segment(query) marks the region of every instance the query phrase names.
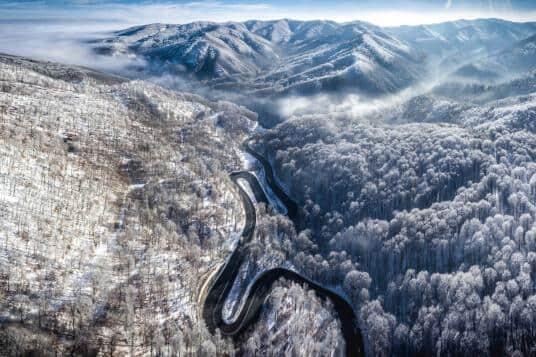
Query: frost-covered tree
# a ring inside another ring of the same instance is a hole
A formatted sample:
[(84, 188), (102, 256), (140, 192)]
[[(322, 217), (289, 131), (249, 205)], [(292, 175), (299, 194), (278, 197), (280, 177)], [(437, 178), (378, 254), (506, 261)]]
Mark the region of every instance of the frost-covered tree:
[(253, 146), (272, 161), (277, 177), (300, 207), (300, 217), (306, 231), (299, 232), (291, 253), (293, 263), (302, 273), (327, 284), (342, 287), (358, 312), (367, 351), (370, 355), (468, 355), (533, 354), (536, 350), (533, 328), (528, 323), (535, 294), (536, 250), (536, 180), (536, 133), (520, 123), (527, 119), (521, 112), (532, 113), (534, 100), (529, 96), (527, 105), (512, 108), (508, 101), (486, 111), (463, 111), (457, 125), (435, 124), (386, 125), (333, 116), (312, 116), (296, 117), (264, 133)]

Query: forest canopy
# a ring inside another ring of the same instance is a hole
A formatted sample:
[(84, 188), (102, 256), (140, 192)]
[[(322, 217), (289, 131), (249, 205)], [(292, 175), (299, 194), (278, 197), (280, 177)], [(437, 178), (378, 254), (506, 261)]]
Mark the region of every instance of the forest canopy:
[(296, 268), (315, 279), (343, 290), (358, 311), (368, 351), (372, 355), (454, 354), (463, 355), (534, 353), (536, 306), (534, 279), (536, 267), (536, 135), (529, 123), (533, 101), (520, 108), (504, 106), (488, 110), (488, 120), (473, 118), (467, 112), (457, 124), (431, 123), (382, 124), (325, 115), (296, 117), (258, 136), (254, 148), (270, 158), (280, 183), (300, 205), (300, 215), (307, 229), (292, 237), (289, 254)]

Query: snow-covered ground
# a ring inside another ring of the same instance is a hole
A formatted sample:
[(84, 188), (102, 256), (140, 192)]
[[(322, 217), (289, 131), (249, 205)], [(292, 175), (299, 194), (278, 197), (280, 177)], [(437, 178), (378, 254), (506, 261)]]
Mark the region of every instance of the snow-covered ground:
[(0, 57), (0, 320), (5, 328), (1, 333), (3, 341), (16, 337), (18, 342), (7, 345), (4, 352), (23, 351), (39, 343), (42, 349), (63, 354), (77, 351), (77, 341), (63, 337), (82, 334), (86, 345), (103, 353), (144, 354), (151, 350), (169, 354), (210, 350), (231, 351), (231, 343), (209, 335), (198, 317), (197, 295), (204, 276), (224, 260), (236, 242), (244, 223), (243, 205), (227, 173), (242, 167), (236, 149), (251, 129), (250, 113), (228, 103), (212, 103), (195, 96), (170, 92), (142, 82), (121, 83), (119, 79), (82, 70), (10, 57)]
[(332, 307), (328, 301), (323, 301), (316, 296), (313, 291), (309, 290), (305, 287), (284, 281), (275, 283), (257, 322), (247, 336), (241, 352), (247, 355), (258, 354), (272, 356), (288, 355), (297, 356), (345, 356), (345, 343), (340, 333), (340, 324)]

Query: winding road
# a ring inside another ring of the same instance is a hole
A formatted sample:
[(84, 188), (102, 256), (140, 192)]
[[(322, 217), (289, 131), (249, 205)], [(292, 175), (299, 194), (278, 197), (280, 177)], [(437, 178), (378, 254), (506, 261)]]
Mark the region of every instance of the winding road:
[[(204, 299), (202, 315), (209, 330), (213, 332), (218, 328), (223, 335), (238, 338), (245, 329), (258, 318), (263, 303), (270, 292), (272, 284), (282, 277), (288, 280), (301, 284), (307, 284), (321, 298), (330, 300), (340, 319), (343, 334), (346, 344), (346, 356), (364, 356), (364, 351), (362, 337), (353, 308), (346, 300), (335, 292), (291, 270), (280, 268), (268, 270), (259, 275), (250, 286), (245, 302), (235, 319), (228, 323), (224, 321), (222, 311), (224, 303), (231, 289), (246, 254), (244, 247), (252, 238), (255, 230), (256, 222), (256, 214), (255, 207), (248, 194), (238, 182), (238, 178), (247, 181), (257, 202), (269, 203), (267, 198), (255, 175), (246, 171), (232, 172), (230, 176), (238, 188), (246, 212), (246, 222), (239, 243), (226, 262), (211, 279), (208, 284), (208, 290)], [(283, 204), (287, 207), (288, 215), (298, 229), (299, 223), (297, 204), (292, 200), (276, 182), (271, 166), (267, 160), (250, 148), (247, 141), (243, 145), (245, 151), (257, 159), (262, 165), (265, 171), (267, 183)]]

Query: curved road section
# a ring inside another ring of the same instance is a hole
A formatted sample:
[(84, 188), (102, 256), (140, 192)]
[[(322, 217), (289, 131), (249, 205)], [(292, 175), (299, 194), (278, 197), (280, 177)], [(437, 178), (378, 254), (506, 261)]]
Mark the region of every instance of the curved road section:
[[(202, 315), (209, 330), (213, 332), (218, 328), (223, 335), (238, 338), (243, 331), (258, 318), (263, 303), (270, 292), (272, 284), (279, 279), (283, 278), (301, 284), (306, 284), (313, 289), (320, 298), (330, 300), (339, 317), (346, 344), (346, 356), (364, 356), (364, 351), (362, 337), (353, 308), (346, 300), (335, 292), (293, 271), (282, 268), (278, 268), (265, 271), (256, 278), (248, 290), (248, 295), (237, 317), (230, 324), (224, 321), (222, 311), (225, 300), (231, 289), (240, 267), (245, 257), (244, 245), (252, 239), (256, 224), (256, 216), (255, 207), (247, 193), (238, 182), (238, 178), (248, 182), (256, 201), (268, 204), (268, 200), (256, 177), (252, 173), (240, 171), (231, 173), (231, 178), (238, 188), (244, 207), (246, 215), (246, 223), (238, 245), (221, 268), (209, 283), (208, 291), (205, 298)], [(247, 142), (243, 145), (246, 151), (253, 156), (263, 165), (266, 175), (266, 179), (272, 190), (287, 207), (289, 217), (298, 229), (298, 206), (284, 191), (276, 182), (271, 166), (268, 161), (250, 148)]]

